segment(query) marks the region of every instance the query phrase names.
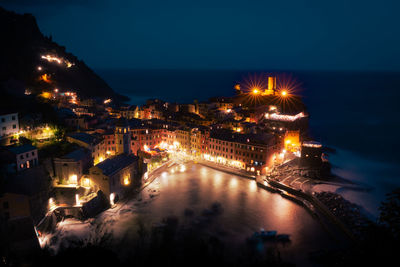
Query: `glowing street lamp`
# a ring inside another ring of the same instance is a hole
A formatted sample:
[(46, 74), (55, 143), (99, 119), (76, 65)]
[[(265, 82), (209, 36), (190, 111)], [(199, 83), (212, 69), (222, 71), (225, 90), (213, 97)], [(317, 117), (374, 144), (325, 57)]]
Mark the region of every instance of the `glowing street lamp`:
[(252, 91), (253, 94), (259, 94), (259, 92), (260, 92), (258, 88), (254, 88)]
[(110, 204), (112, 207), (115, 203), (114, 204), (115, 195), (116, 194), (112, 193), (110, 195)]
[(288, 93), (286, 90), (282, 90), (281, 92), (281, 96), (284, 97), (285, 97), (289, 94)]
[(127, 186), (129, 185), (131, 181), (130, 182), (130, 178), (131, 177), (127, 176), (123, 179), (123, 183), (126, 187)]

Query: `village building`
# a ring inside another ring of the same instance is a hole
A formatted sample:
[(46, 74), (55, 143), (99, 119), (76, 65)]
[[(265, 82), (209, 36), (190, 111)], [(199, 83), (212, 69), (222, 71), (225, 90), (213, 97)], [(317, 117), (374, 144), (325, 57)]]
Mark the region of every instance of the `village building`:
[(190, 152), (191, 150), (191, 141), (190, 137), (191, 133), (191, 129), (190, 128), (182, 127), (175, 131), (177, 144), (179, 150), (181, 150), (185, 152)]
[(14, 113), (2, 112), (4, 113), (0, 113), (0, 140), (2, 140), (2, 143), (7, 144), (11, 143), (10, 142), (11, 137), (13, 137), (13, 135), (18, 134), (20, 130), (18, 117), (18, 113)]
[(104, 194), (116, 197), (123, 197), (134, 188), (134, 186), (140, 183), (141, 181), (138, 165), (139, 158), (133, 155), (120, 154), (107, 159), (97, 165), (90, 168), (88, 176), (90, 183), (93, 187), (95, 191), (101, 190)]
[(105, 145), (102, 138), (99, 136), (81, 132), (75, 132), (77, 133), (72, 133), (67, 135), (66, 137), (67, 141), (71, 143), (75, 143), (82, 147), (87, 149), (91, 152), (92, 156), (93, 163), (96, 164), (102, 161), (106, 158), (106, 154)]
[(62, 157), (53, 159), (54, 167), (54, 176), (56, 177), (59, 184), (78, 185), (78, 182), (81, 178), (84, 173), (84, 171), (88, 169), (92, 164), (92, 159), (91, 155), (89, 151), (83, 148), (80, 148)]
[(268, 169), (273, 165), (274, 159), (278, 150), (275, 137), (269, 134), (240, 134), (227, 131), (214, 131), (210, 133), (209, 146), (209, 153), (202, 156), (207, 160), (233, 167), (256, 173), (258, 175), (266, 173)]
[(38, 151), (36, 147), (29, 144), (25, 144), (25, 145), (10, 147), (8, 149), (11, 153), (13, 155), (15, 167), (16, 172), (20, 172), (38, 165), (39, 164), (38, 155)]
[(49, 198), (48, 192), (49, 184), (49, 177), (46, 171), (43, 167), (39, 166), (40, 167), (29, 169), (23, 172), (8, 176), (0, 190), (0, 216), (6, 219), (10, 219), (28, 216), (33, 218), (36, 223), (41, 219), (45, 213), (47, 206), (46, 204)]
[(321, 143), (314, 141), (304, 141), (302, 144), (301, 149), (300, 166), (305, 167), (318, 168), (322, 166), (322, 147)]
[(129, 119), (138, 118), (139, 118), (139, 107), (136, 105), (130, 105), (132, 106), (128, 106), (122, 107), (120, 109), (120, 114), (121, 118)]

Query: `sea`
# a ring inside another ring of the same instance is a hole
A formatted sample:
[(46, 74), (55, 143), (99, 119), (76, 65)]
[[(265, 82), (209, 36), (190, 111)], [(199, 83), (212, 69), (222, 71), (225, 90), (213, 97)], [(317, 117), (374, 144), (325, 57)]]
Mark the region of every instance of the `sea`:
[[(334, 173), (357, 184), (363, 185), (364, 189), (356, 190), (345, 187), (334, 187), (334, 191), (342, 195), (347, 199), (363, 207), (372, 218), (378, 218), (380, 203), (385, 200), (387, 194), (400, 186), (400, 143), (399, 139), (400, 127), (400, 110), (399, 106), (400, 92), (400, 73), (391, 72), (287, 71), (273, 72), (293, 86), (294, 94), (301, 95), (310, 115), (310, 132), (313, 138), (336, 151), (331, 153), (329, 157)], [(95, 70), (115, 91), (130, 98), (129, 103), (139, 105), (144, 104), (147, 98), (157, 98), (171, 102), (190, 103), (194, 100), (203, 101), (215, 96), (230, 96), (235, 94), (234, 85), (238, 83), (244, 86), (256, 80), (263, 79), (271, 72), (267, 70), (263, 71), (211, 70), (140, 70), (118, 69), (107, 70)]]

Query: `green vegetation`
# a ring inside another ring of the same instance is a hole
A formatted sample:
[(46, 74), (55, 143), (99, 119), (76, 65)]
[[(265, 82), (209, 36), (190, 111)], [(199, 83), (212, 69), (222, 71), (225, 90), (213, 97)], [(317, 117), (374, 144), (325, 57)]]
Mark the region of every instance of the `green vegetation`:
[(47, 144), (43, 145), (39, 150), (39, 157), (41, 158), (56, 157), (60, 157), (73, 151), (79, 147), (78, 145), (64, 141), (54, 141), (54, 142)]

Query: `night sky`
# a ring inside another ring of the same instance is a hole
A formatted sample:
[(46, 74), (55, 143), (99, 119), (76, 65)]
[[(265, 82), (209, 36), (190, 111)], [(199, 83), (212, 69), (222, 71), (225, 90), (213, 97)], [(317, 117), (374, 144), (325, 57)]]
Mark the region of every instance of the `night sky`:
[(315, 0), (273, 1), (249, 0), (203, 0), (199, 1), (179, 0), (146, 1), (126, 0), (0, 0), (0, 5), (21, 14), (26, 12), (34, 14), (43, 33), (52, 36), (54, 40), (82, 59), (91, 67), (98, 69), (104, 68), (165, 69), (241, 69), (306, 70), (385, 70), (400, 71), (399, 1), (346, 0), (328, 1)]

